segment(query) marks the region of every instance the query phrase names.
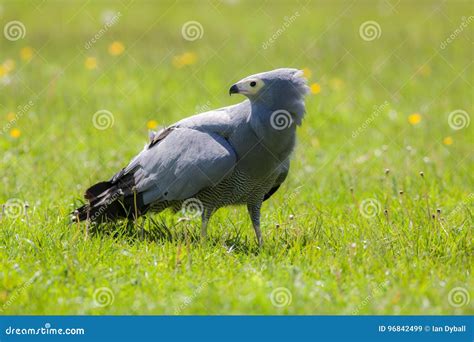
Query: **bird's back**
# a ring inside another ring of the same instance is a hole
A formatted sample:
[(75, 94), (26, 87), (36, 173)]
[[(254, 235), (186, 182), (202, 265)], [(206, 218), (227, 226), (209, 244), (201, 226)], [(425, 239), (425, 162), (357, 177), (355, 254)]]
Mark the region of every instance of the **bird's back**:
[(211, 187), (203, 189), (195, 196), (211, 207), (218, 208), (222, 206), (234, 204), (244, 204), (264, 197), (275, 185), (276, 180), (282, 175), (288, 173), (289, 161), (292, 146), (287, 147), (287, 153), (273, 152), (263, 137), (258, 134), (252, 124), (250, 118), (252, 109), (249, 101), (245, 101), (237, 105), (225, 108), (223, 110), (206, 113), (183, 120), (179, 124), (198, 129), (203, 129), (214, 132), (219, 131), (223, 134), (237, 155), (237, 162), (232, 172), (220, 182)]

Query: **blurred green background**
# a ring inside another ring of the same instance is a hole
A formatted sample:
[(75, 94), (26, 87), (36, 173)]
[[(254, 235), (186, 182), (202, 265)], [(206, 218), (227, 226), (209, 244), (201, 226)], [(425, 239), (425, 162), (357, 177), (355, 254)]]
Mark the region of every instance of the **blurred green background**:
[[(473, 313), (468, 289), (472, 286), (472, 245), (473, 133), (470, 121), (473, 110), (473, 6), (471, 1), (225, 1), (148, 1), (0, 1), (0, 202), (5, 204), (0, 223), (0, 309), (6, 313), (68, 314), (72, 313), (295, 314), (353, 313), (368, 314), (428, 314)], [(88, 185), (107, 178), (123, 166), (143, 147), (149, 130), (169, 125), (186, 116), (235, 103), (244, 99), (227, 95), (229, 86), (247, 75), (281, 67), (303, 68), (312, 90), (307, 100), (307, 116), (300, 130), (290, 175), (282, 190), (263, 207), (264, 249), (258, 252), (245, 209), (223, 208), (210, 223), (211, 245), (203, 246), (193, 238), (200, 222), (179, 225), (171, 214), (161, 215), (173, 237), (141, 240), (129, 234), (97, 234), (85, 237), (83, 226), (69, 226), (68, 215)], [(290, 303), (275, 305), (272, 291), (281, 287), (290, 291)], [(97, 304), (97, 288), (109, 288), (114, 302), (103, 306)], [(460, 289), (463, 301), (453, 305), (453, 289)], [(96, 112), (105, 113), (104, 121), (94, 120)], [(367, 214), (363, 206), (369, 202), (375, 211)]]

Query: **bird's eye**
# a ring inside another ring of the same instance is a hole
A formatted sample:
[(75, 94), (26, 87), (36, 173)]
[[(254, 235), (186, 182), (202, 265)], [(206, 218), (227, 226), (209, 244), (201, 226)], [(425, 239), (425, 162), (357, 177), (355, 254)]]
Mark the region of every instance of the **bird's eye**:
[(257, 82), (254, 81), (250, 82), (250, 86), (253, 87), (257, 86), (256, 85), (256, 83)]

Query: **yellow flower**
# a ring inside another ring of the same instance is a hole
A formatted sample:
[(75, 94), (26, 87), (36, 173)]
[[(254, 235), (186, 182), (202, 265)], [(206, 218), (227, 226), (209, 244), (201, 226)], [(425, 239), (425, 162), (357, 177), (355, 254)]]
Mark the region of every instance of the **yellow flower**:
[(420, 66), (418, 70), (417, 69), (417, 73), (421, 75), (426, 77), (430, 75), (431, 73), (431, 67), (429, 65), (423, 64), (425, 65)]
[(158, 126), (158, 122), (155, 120), (149, 120), (147, 123), (147, 128), (150, 129), (154, 129)]
[(29, 61), (32, 59), (33, 55), (33, 49), (30, 47), (25, 47), (20, 50), (20, 56), (23, 61)]
[(9, 112), (7, 115), (7, 120), (10, 122), (15, 120), (16, 116), (17, 115), (13, 112)]
[(320, 93), (321, 89), (321, 86), (317, 83), (313, 83), (312, 85), (311, 83), (310, 90), (312, 94), (316, 94)]
[(195, 64), (197, 60), (197, 56), (195, 53), (191, 52), (187, 52), (182, 55), (182, 62), (186, 65), (190, 65)]
[(306, 67), (302, 69), (303, 73), (303, 76), (308, 79), (312, 76), (312, 71), (308, 68)]
[(195, 64), (197, 60), (197, 54), (193, 52), (186, 52), (181, 55), (176, 56), (174, 57), (172, 62), (173, 66), (177, 68), (181, 68), (185, 66)]
[(109, 45), (108, 50), (109, 54), (113, 56), (117, 56), (122, 54), (124, 52), (125, 48), (123, 44), (119, 41), (115, 41)]
[(453, 144), (453, 140), (451, 136), (448, 136), (443, 139), (443, 144), (448, 145), (448, 146)]
[(97, 59), (93, 57), (87, 57), (84, 64), (87, 70), (92, 70), (97, 68)]
[(18, 129), (15, 128), (10, 131), (10, 136), (14, 138), (19, 138), (21, 134), (21, 131)]
[(3, 63), (3, 67), (6, 71), (6, 73), (8, 73), (13, 70), (14, 70), (16, 64), (14, 60), (10, 59), (8, 59)]
[(411, 125), (417, 125), (422, 119), (422, 118), (421, 114), (417, 113), (412, 113), (414, 114), (409, 115), (408, 120)]
[(7, 73), (6, 69), (1, 65), (0, 66), (0, 77), (2, 77), (6, 75)]
[(330, 87), (334, 90), (340, 90), (345, 87), (345, 82), (342, 80), (338, 78), (333, 78), (329, 81)]

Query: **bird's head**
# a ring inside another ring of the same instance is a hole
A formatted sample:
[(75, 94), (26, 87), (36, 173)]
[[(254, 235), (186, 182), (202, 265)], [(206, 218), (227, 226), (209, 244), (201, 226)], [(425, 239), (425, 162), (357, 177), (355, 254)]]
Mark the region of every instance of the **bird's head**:
[(269, 110), (286, 110), (296, 116), (299, 125), (305, 112), (304, 96), (308, 93), (309, 89), (306, 81), (301, 70), (289, 68), (282, 68), (249, 76), (232, 85), (229, 90), (229, 94), (241, 94), (246, 96), (253, 104), (266, 106)]

